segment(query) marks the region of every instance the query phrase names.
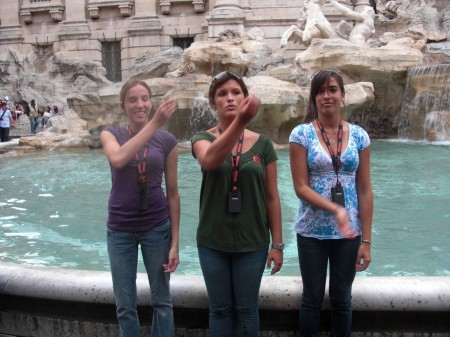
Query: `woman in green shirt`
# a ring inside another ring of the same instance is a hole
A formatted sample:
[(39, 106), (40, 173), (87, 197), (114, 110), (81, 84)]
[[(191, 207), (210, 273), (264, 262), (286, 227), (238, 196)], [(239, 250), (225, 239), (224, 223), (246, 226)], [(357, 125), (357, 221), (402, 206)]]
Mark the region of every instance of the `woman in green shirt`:
[[(258, 336), (259, 326), (258, 304), (260, 283), (265, 266), (272, 269), (272, 275), (281, 269), (283, 258), (282, 251), (284, 247), (281, 228), (281, 210), (277, 184), (277, 156), (271, 141), (265, 136), (248, 130), (247, 125), (257, 113), (260, 101), (253, 95), (249, 95), (247, 87), (240, 76), (232, 72), (226, 71), (220, 73), (213, 78), (209, 91), (209, 100), (218, 117), (218, 125), (208, 130), (196, 133), (192, 139), (192, 150), (202, 169), (203, 178), (201, 187), (199, 223), (197, 234), (197, 240), (200, 262), (207, 289), (210, 305), (209, 326), (212, 337)], [(270, 238), (273, 244), (269, 251)]]

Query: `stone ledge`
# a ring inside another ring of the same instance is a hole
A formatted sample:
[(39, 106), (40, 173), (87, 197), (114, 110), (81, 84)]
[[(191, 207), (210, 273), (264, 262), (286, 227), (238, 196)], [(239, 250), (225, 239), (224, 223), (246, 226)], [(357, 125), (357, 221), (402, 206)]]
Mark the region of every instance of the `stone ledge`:
[[(57, 331), (57, 337), (75, 337), (74, 329), (81, 333), (80, 337), (90, 336), (85, 329), (94, 329), (97, 337), (116, 336), (116, 331), (114, 298), (110, 272), (72, 270), (35, 267), (0, 262), (0, 331), (5, 333), (18, 332), (39, 337), (39, 331)], [(450, 336), (450, 323), (448, 319), (450, 296), (450, 277), (357, 277), (353, 286), (354, 336), (382, 336), (421, 336), (446, 337)], [(277, 276), (268, 276), (263, 278), (260, 294), (261, 336), (295, 336), (300, 298), (302, 290), (301, 277)], [(171, 285), (175, 317), (177, 324), (177, 336), (207, 336), (207, 322), (208, 300), (202, 275), (189, 276), (173, 274), (171, 280)], [(137, 279), (139, 312), (142, 319), (143, 330), (147, 328), (151, 322), (150, 294), (146, 274), (139, 273)], [(329, 300), (327, 295), (324, 301), (322, 331), (329, 331)]]

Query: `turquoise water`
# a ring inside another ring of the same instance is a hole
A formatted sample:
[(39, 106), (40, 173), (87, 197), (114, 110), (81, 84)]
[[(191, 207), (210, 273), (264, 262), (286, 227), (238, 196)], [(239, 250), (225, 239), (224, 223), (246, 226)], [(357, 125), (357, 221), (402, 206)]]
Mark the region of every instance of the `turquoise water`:
[[(109, 270), (105, 240), (106, 232), (106, 207), (110, 184), (109, 166), (101, 150), (85, 150), (66, 152), (45, 152), (22, 157), (0, 159), (0, 261), (31, 265), (92, 270)], [(416, 142), (374, 141), (372, 147), (372, 180), (375, 197), (372, 255), (373, 261), (368, 270), (358, 275), (370, 276), (450, 276), (450, 144), (433, 144)], [(177, 271), (180, 274), (200, 274), (195, 237), (199, 190), (201, 177), (198, 165), (189, 152), (180, 153), (179, 164), (179, 185), (182, 207), (180, 236), (181, 263)], [(292, 229), (297, 210), (298, 200), (293, 191), (287, 150), (278, 150), (279, 185), (282, 207), (284, 240), (286, 244), (284, 267), (278, 275), (299, 275), (295, 235)]]

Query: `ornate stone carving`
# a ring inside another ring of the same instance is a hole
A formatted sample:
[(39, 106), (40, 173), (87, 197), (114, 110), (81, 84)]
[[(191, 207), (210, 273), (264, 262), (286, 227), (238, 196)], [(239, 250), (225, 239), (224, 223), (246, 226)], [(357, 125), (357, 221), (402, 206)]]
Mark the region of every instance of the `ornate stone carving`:
[(165, 15), (169, 15), (171, 10), (172, 5), (176, 4), (177, 3), (185, 3), (187, 2), (192, 3), (193, 8), (195, 13), (202, 13), (206, 10), (205, 9), (206, 0), (160, 0), (160, 7), (161, 13)]
[(308, 46), (310, 45), (313, 38), (328, 38), (335, 37), (336, 33), (322, 11), (321, 7), (325, 2), (325, 0), (308, 0), (310, 1), (305, 1), (303, 11), (302, 9), (301, 15), (297, 22), (297, 26), (293, 25), (288, 30), (283, 33), (279, 47), (283, 48), (287, 46), (288, 41), (298, 42)]
[(62, 4), (61, 0), (52, 0), (40, 1), (24, 0), (23, 4), (20, 10), (20, 14), (22, 18), (26, 24), (31, 24), (33, 21), (33, 13), (40, 12), (49, 12), (50, 15), (53, 21), (58, 22), (62, 21), (63, 17), (64, 9), (65, 6)]
[(101, 8), (104, 7), (118, 7), (120, 11), (121, 17), (127, 17), (131, 16), (134, 3), (134, 0), (89, 0), (87, 6), (88, 11), (91, 19), (96, 19), (99, 17)]

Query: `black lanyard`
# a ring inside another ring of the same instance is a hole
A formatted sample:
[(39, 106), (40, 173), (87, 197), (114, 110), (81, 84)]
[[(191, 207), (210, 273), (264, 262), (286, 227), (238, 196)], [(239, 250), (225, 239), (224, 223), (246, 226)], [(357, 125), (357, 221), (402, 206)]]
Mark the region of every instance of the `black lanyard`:
[[(139, 179), (145, 189), (146, 187), (146, 173), (145, 175), (146, 169), (146, 163), (147, 151), (147, 147), (145, 146), (142, 158), (140, 160), (139, 156), (139, 152), (137, 152), (135, 156), (138, 164), (138, 167)], [(131, 128), (128, 125), (128, 131), (131, 138), (132, 136)]]
[(340, 164), (340, 159), (342, 147), (343, 129), (343, 123), (342, 119), (340, 120), (339, 125), (337, 143), (337, 151), (336, 155), (335, 155), (328, 137), (324, 129), (322, 124), (319, 119), (316, 119), (318, 127), (321, 133), (329, 152), (332, 159), (333, 167), (336, 174), (337, 180), (337, 184), (340, 184), (338, 176), (339, 172)]
[[(240, 136), (238, 143), (237, 149), (236, 156), (232, 156), (230, 153), (231, 158), (232, 174), (232, 188), (233, 192), (238, 190), (238, 186), (237, 181), (238, 183), (239, 165), (240, 159), (243, 145), (244, 135), (244, 131)], [(219, 125), (218, 127), (219, 132), (221, 135), (223, 131)]]

